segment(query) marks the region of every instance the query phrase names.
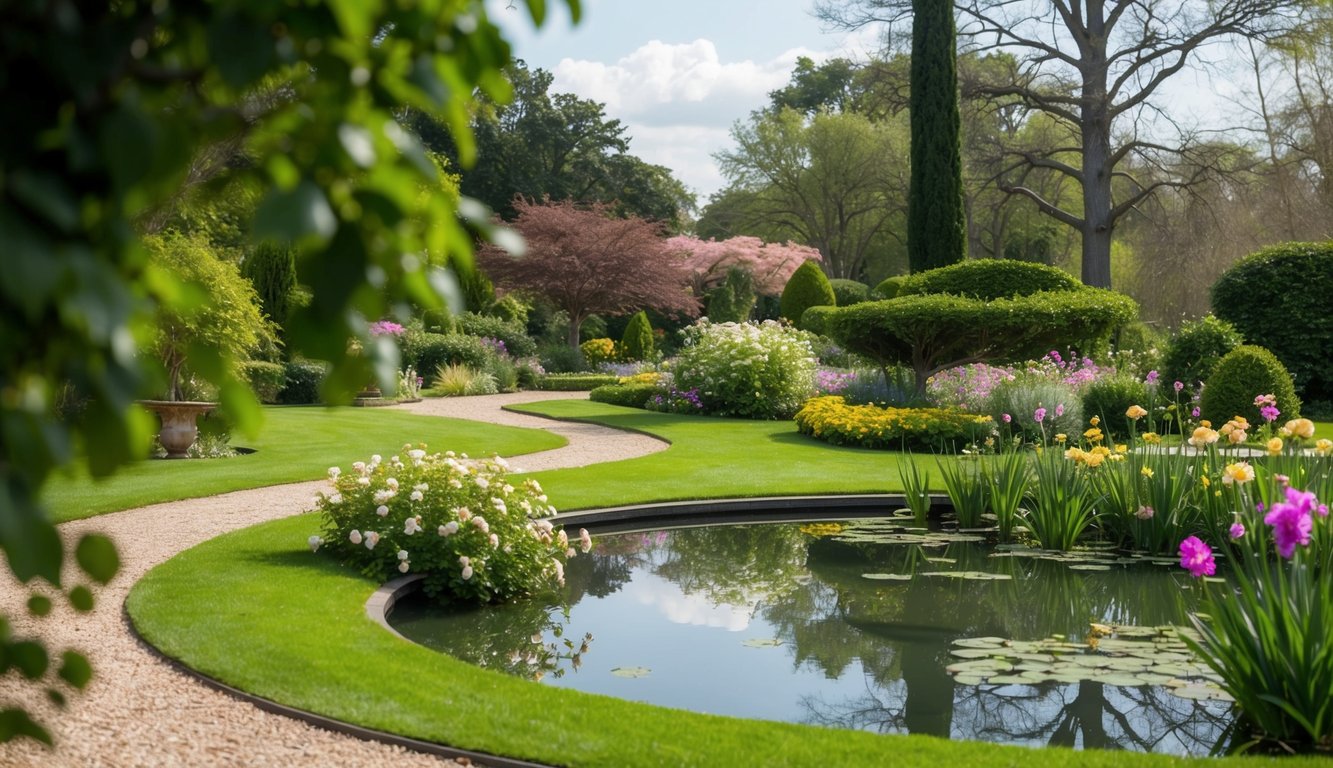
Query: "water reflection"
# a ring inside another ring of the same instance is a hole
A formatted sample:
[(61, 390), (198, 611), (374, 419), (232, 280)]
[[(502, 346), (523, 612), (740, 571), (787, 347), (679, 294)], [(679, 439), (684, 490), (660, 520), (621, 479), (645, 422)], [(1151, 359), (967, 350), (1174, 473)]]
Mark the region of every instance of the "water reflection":
[[(1071, 570), (1069, 563), (994, 555), (989, 545), (963, 541), (893, 544), (829, 536), (829, 527), (783, 524), (700, 528), (599, 537), (593, 554), (570, 562), (566, 607), (530, 602), (444, 616), (431, 607), (405, 602), (392, 619), (403, 634), (463, 659), (564, 686), (700, 711), (893, 733), (912, 733), (1010, 743), (1198, 754), (1214, 751), (1232, 720), (1228, 705), (1176, 698), (1166, 688), (1114, 686), (1097, 682), (990, 685), (957, 685), (947, 671), (952, 641), (986, 635), (1033, 640), (1059, 634), (1080, 641), (1092, 622), (1147, 625), (1182, 623), (1193, 599), (1173, 570), (1151, 564), (1096, 571)], [(1011, 578), (985, 581), (923, 575), (937, 571), (987, 572)], [(625, 680), (611, 670), (647, 667), (647, 677)], [(907, 581), (865, 579), (865, 573), (915, 574)], [(588, 633), (596, 642), (566, 639)]]

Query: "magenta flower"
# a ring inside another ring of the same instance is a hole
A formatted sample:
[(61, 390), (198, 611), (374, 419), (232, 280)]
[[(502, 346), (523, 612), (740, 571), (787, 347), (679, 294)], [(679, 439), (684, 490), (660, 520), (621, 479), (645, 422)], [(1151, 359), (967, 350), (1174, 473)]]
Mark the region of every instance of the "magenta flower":
[(1174, 391), (1178, 393), (1182, 391), (1185, 385), (1182, 381), (1177, 380), (1173, 383)]
[(1045, 408), (1040, 407), (1035, 410), (1034, 415), (1034, 421), (1041, 424), (1044, 420), (1047, 412)]
[(1180, 562), (1181, 567), (1190, 571), (1191, 575), (1195, 577), (1210, 576), (1216, 573), (1216, 566), (1213, 553), (1210, 547), (1195, 536), (1190, 536), (1182, 541), (1179, 546)]
[(1192, 418), (1199, 418), (1200, 414), (1200, 408), (1196, 407), (1192, 409), (1191, 414)]
[(1260, 409), (1260, 413), (1266, 422), (1272, 422), (1276, 420), (1280, 414), (1280, 411), (1274, 406), (1270, 405), (1266, 405)]
[(1061, 404), (1057, 404), (1055, 411), (1056, 417), (1062, 417), (1064, 414), (1064, 407), (1063, 403), (1059, 403)]
[(1150, 370), (1145, 378), (1145, 384), (1152, 386), (1158, 384), (1159, 374), (1158, 370)]
[(1229, 529), (1229, 535), (1232, 540), (1235, 540), (1243, 537), (1246, 531), (1244, 525), (1239, 522), (1234, 522)]
[(1002, 414), (1002, 419), (1003, 423), (1008, 424), (1012, 422), (1012, 416), (1007, 413)]
[(1286, 489), (1287, 501), (1273, 504), (1270, 511), (1264, 518), (1264, 522), (1273, 527), (1274, 540), (1280, 555), (1286, 559), (1292, 558), (1296, 545), (1307, 546), (1310, 542), (1310, 538), (1313, 525), (1312, 512), (1316, 507), (1317, 499), (1313, 493), (1297, 490), (1289, 486)]

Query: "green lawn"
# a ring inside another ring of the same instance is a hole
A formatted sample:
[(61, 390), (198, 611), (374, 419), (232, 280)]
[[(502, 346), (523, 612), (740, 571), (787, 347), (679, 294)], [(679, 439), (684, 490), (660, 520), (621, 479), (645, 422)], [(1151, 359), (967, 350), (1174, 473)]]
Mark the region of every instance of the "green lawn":
[(366, 460), (375, 452), (387, 456), (398, 452), (405, 443), (426, 442), (429, 446), (484, 456), (493, 453), (509, 456), (561, 447), (566, 439), (550, 432), (413, 414), (381, 408), (265, 407), (264, 424), (256, 440), (234, 439), (233, 444), (255, 449), (256, 453), (225, 459), (138, 462), (103, 480), (93, 480), (85, 474), (58, 476), (48, 483), (43, 498), (57, 523), (158, 502), (206, 496), (232, 491), (326, 477), (328, 468), (337, 464), (347, 469), (353, 461)]
[[(364, 602), (378, 585), (305, 549), (306, 537), (318, 529), (317, 517), (301, 516), (264, 524), (211, 540), (152, 570), (133, 590), (126, 607), (139, 632), (168, 655), (222, 681), (270, 699), (349, 722), (468, 749), (562, 765), (599, 766), (711, 765), (744, 766), (892, 764), (906, 766), (976, 765), (1095, 766), (1256, 766), (1261, 758), (1185, 759), (1097, 751), (1037, 750), (910, 736), (895, 736), (703, 715), (544, 686), (474, 667), (394, 637), (364, 617)], [(538, 474), (558, 505), (572, 508), (686, 497), (766, 495), (887, 490), (896, 486), (895, 454), (834, 448), (798, 437), (790, 423), (760, 423), (667, 416), (578, 401), (525, 406), (526, 411), (579, 418), (651, 432), (672, 441), (671, 449), (647, 458)], [(1283, 760), (1283, 766), (1326, 765), (1315, 757)]]

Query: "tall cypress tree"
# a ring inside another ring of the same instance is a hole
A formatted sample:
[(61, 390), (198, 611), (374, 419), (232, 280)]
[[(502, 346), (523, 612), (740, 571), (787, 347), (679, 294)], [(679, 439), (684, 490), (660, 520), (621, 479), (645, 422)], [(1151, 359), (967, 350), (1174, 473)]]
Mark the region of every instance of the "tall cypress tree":
[(951, 0), (913, 0), (914, 11), (910, 85), (911, 163), (907, 237), (910, 270), (916, 272), (961, 261), (966, 256), (967, 236), (963, 203), (960, 143), (960, 122), (956, 65), (956, 31)]

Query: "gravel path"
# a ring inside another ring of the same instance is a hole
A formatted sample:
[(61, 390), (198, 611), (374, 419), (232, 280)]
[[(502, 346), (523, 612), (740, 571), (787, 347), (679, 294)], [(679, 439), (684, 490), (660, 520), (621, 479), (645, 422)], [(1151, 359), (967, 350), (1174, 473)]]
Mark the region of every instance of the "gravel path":
[[(382, 766), (455, 765), (459, 763), (326, 731), (285, 717), (270, 714), (208, 687), (162, 662), (131, 635), (122, 607), (129, 590), (149, 569), (182, 551), (222, 533), (308, 510), (324, 480), (231, 493), (207, 498), (159, 504), (64, 524), (59, 529), (68, 542), (89, 531), (105, 532), (117, 542), (123, 568), (112, 583), (99, 591), (97, 609), (85, 616), (59, 609), (41, 622), (28, 619), (25, 604), (30, 591), (10, 579), (7, 569), (0, 583), (0, 611), (12, 619), (17, 636), (40, 635), (56, 653), (65, 648), (80, 649), (92, 658), (96, 675), (86, 691), (73, 697), (67, 711), (54, 710), (32, 686), (18, 686), (12, 674), (0, 680), (0, 709), (18, 700), (52, 730), (58, 746), (54, 752), (28, 740), (0, 745), (0, 765), (39, 768), (173, 766)], [(569, 438), (567, 447), (519, 457), (512, 462), (515, 468), (530, 471), (577, 466), (632, 457), (665, 449), (664, 441), (593, 425), (564, 423), (500, 410), (504, 404), (585, 397), (585, 393), (528, 392), (493, 396), (432, 400), (396, 407), (413, 412), (551, 430)]]

